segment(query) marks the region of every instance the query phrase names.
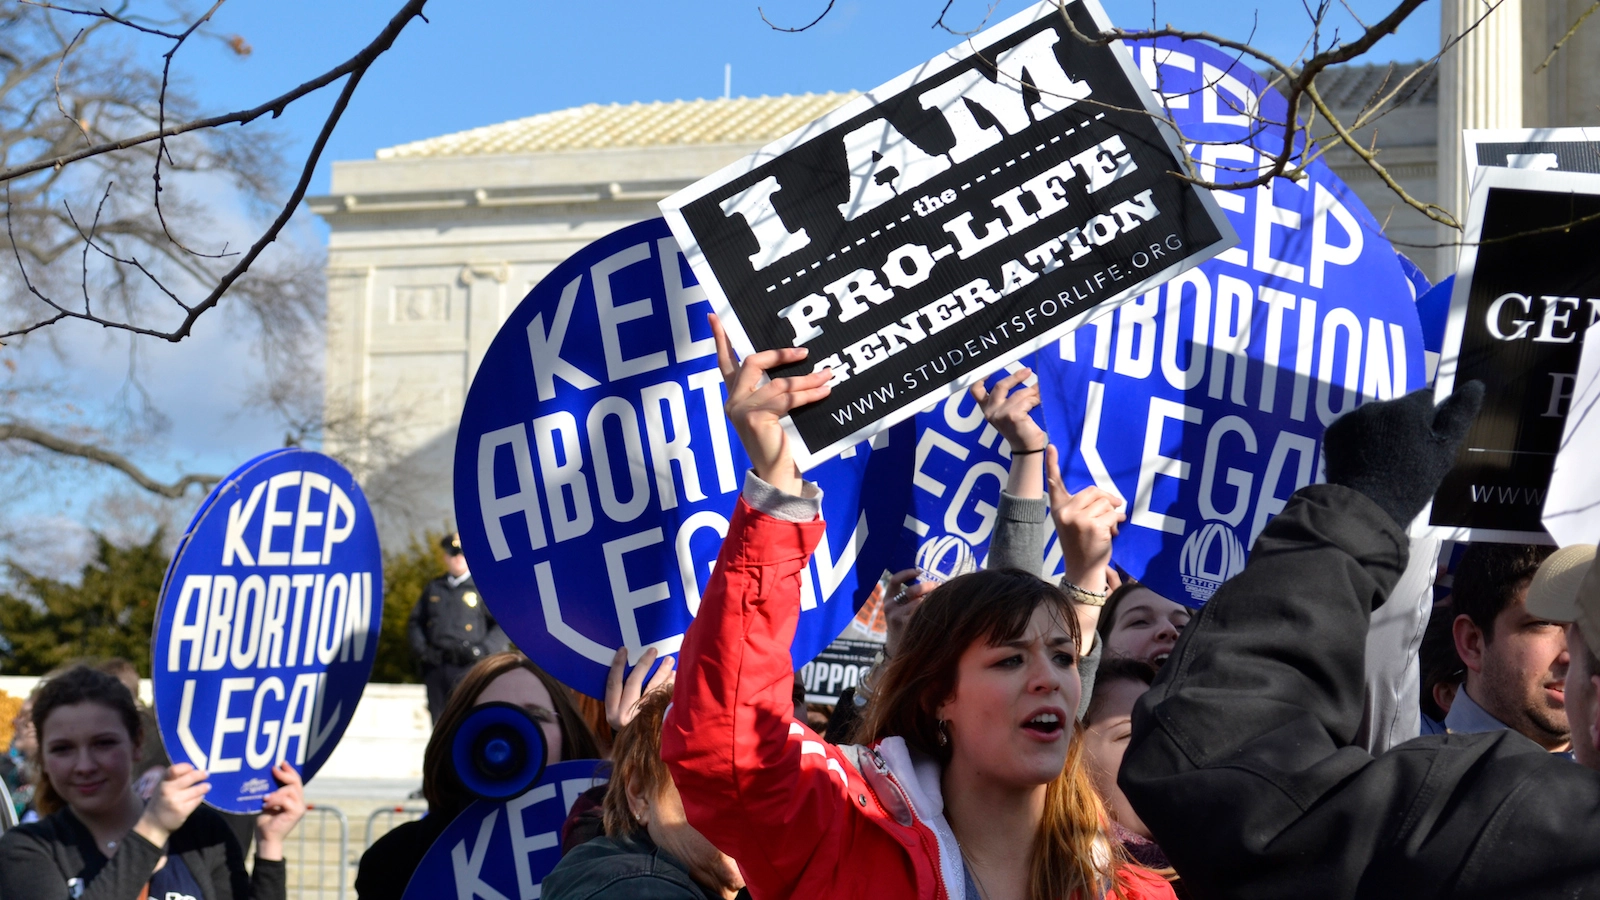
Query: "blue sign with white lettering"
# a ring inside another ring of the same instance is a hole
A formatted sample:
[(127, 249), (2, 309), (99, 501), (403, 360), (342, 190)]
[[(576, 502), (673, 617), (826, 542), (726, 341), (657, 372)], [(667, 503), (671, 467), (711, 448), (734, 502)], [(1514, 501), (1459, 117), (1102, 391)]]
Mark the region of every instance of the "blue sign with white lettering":
[(538, 898), (541, 883), (561, 860), (560, 831), (576, 799), (587, 790), (608, 781), (602, 773), (609, 765), (599, 760), (575, 760), (550, 765), (537, 784), (521, 795), (508, 801), (478, 800), (457, 816), (428, 849), (407, 886), (402, 900), (432, 900), (443, 897), (475, 898)]
[[(1365, 400), (1399, 396), (1424, 385), (1423, 342), (1411, 283), (1376, 220), (1323, 162), (1315, 161), (1302, 182), (1279, 178), (1262, 186), (1215, 193), (1243, 243), (1068, 335), (1055, 350), (1040, 353), (1046, 420), (1062, 454), (1064, 477), (1070, 491), (1095, 484), (1126, 499), (1127, 518), (1114, 545), (1114, 561), (1159, 594), (1196, 607), (1244, 565), (1248, 547), (1294, 491), (1320, 477), (1320, 439), (1327, 424)], [(1189, 141), (1201, 177), (1224, 182), (1248, 180), (1267, 164), (1264, 153), (1281, 151), (1287, 104), (1281, 95), (1232, 56), (1207, 45), (1162, 38), (1132, 44), (1137, 61)]]
[[(476, 583), (496, 618), (517, 646), (571, 688), (601, 698), (615, 648), (627, 646), (631, 663), (652, 646), (663, 656), (676, 653), (706, 587), (749, 463), (723, 412), (724, 390), (706, 317), (711, 308), (661, 218), (626, 227), (579, 250), (541, 281), (512, 313), (487, 351), (466, 398), (455, 451), (455, 502), (461, 540)], [(807, 474), (823, 488), (827, 533), (803, 573), (801, 622), (791, 647), (796, 667), (811, 659), (847, 626), (858, 600), (876, 585), (885, 551), (907, 509), (862, 508), (869, 447), (864, 443)]]
[(288, 449), (261, 455), (230, 474), (208, 496), (180, 544), (164, 585), (152, 648), (155, 709), (167, 750), (173, 762), (187, 762), (211, 773), (207, 803), (230, 813), (259, 812), (262, 798), (277, 787), (270, 769), (288, 759), (308, 782), (332, 752), (353, 714), (373, 666), (382, 612), (382, 559), (371, 511), (355, 478), (331, 458), (311, 451)]

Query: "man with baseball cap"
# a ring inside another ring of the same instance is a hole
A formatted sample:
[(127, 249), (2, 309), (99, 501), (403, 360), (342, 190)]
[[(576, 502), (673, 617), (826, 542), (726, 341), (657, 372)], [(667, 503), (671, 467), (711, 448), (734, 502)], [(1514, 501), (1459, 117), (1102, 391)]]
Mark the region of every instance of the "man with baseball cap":
[(1595, 545), (1579, 544), (1562, 548), (1545, 560), (1530, 583), (1526, 603), (1527, 613), (1539, 618), (1567, 625), (1567, 642), (1570, 659), (1566, 680), (1565, 701), (1571, 732), (1572, 750), (1577, 761), (1588, 768), (1600, 770), (1600, 681), (1600, 663), (1587, 641), (1600, 637), (1600, 575), (1592, 564), (1596, 554)]

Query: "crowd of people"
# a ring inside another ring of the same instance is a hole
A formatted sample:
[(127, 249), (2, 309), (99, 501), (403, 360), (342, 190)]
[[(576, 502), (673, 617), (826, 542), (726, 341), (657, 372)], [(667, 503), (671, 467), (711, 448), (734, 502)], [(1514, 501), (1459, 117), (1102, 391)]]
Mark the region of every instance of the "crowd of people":
[[(971, 393), (1012, 454), (985, 569), (936, 583), (912, 567), (888, 580), (885, 649), (870, 673), (832, 709), (807, 708), (789, 651), (800, 613), (801, 572), (823, 531), (820, 489), (797, 470), (780, 419), (827, 393), (828, 372), (768, 380), (765, 371), (804, 359), (804, 349), (760, 352), (739, 361), (713, 318), (729, 418), (752, 462), (714, 570), (675, 667), (648, 651), (631, 670), (619, 649), (603, 702), (579, 697), (501, 639), (454, 544), (450, 574), (429, 586), (412, 621), (436, 725), (422, 762), (429, 815), (387, 833), (362, 855), (355, 890), (362, 900), (399, 900), (427, 849), (474, 798), (452, 767), (451, 738), (476, 705), (502, 701), (524, 708), (543, 730), (549, 761), (609, 759), (609, 779), (578, 798), (561, 833), (561, 861), (539, 889), (546, 900), (773, 897), (1019, 898), (1600, 896), (1600, 852), (1591, 849), (1600, 802), (1600, 664), (1585, 637), (1600, 634), (1600, 580), (1594, 548), (1475, 544), (1449, 552), (1406, 533), (1446, 473), (1483, 397), (1471, 383), (1436, 408), (1426, 393), (1364, 405), (1331, 424), (1324, 438), (1326, 482), (1301, 488), (1256, 540), (1247, 566), (1198, 611), (1167, 599), (1123, 574), (1111, 563), (1124, 501), (1096, 487), (1068, 491), (1049, 438), (1030, 415), (1040, 398), (1025, 369)], [(127, 684), (81, 665), (46, 679), (21, 717), (9, 760), (32, 821), (0, 837), (0, 897), (34, 898), (283, 897), (282, 839), (306, 808), (293, 767), (274, 770), (281, 785), (241, 837), (203, 805), (205, 774), (146, 755), (156, 732)], [(1051, 580), (1040, 569), (1050, 532), (1059, 539), (1065, 575)]]

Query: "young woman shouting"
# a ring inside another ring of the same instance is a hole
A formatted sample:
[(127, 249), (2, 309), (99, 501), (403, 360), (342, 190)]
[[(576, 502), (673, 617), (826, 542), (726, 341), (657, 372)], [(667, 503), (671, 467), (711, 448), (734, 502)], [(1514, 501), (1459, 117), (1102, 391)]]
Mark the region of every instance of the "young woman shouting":
[(1173, 896), (1162, 880), (1125, 862), (1106, 833), (1108, 820), (1081, 761), (1077, 624), (1068, 597), (1031, 574), (989, 570), (954, 579), (927, 595), (866, 712), (867, 747), (828, 746), (793, 716), (791, 643), (800, 613), (800, 574), (824, 529), (817, 486), (802, 481), (779, 420), (792, 409), (828, 396), (829, 372), (763, 381), (765, 370), (805, 359), (805, 349), (765, 351), (736, 362), (720, 323), (712, 319), (727, 396), (725, 409), (753, 463), (696, 620), (683, 642), (674, 704), (665, 719), (663, 753), (692, 825), (738, 862), (753, 897), (961, 898), (965, 900), (1099, 900), (1109, 894), (1134, 900)]

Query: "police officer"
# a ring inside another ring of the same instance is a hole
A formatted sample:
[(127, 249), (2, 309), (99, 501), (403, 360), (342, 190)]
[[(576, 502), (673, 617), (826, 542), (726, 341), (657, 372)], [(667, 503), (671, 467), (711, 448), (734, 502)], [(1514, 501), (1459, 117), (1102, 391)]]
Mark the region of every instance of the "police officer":
[(446, 554), (447, 574), (428, 583), (414, 608), (408, 623), (408, 639), (415, 655), (420, 660), (431, 717), (436, 722), (453, 690), (468, 670), (481, 658), (510, 648), (510, 642), (489, 611), (477, 591), (461, 548), (458, 534), (452, 533), (440, 542)]

